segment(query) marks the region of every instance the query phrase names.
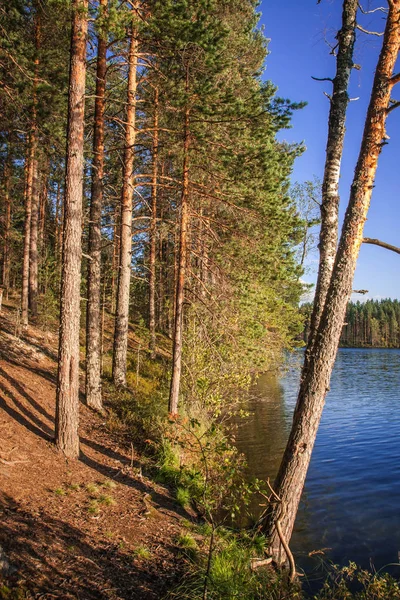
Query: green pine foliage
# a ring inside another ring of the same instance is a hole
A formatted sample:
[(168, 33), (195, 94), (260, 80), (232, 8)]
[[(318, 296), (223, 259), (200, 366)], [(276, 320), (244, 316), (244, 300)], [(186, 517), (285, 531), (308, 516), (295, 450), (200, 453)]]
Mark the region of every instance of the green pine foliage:
[[(366, 347), (389, 348), (400, 348), (400, 302), (395, 299), (389, 299), (377, 300), (369, 299), (364, 302), (349, 302), (346, 313), (345, 324), (342, 331), (340, 342), (341, 347)], [(301, 311), (305, 318), (305, 329), (304, 334), (306, 337), (308, 324), (312, 308), (311, 304), (302, 304)]]

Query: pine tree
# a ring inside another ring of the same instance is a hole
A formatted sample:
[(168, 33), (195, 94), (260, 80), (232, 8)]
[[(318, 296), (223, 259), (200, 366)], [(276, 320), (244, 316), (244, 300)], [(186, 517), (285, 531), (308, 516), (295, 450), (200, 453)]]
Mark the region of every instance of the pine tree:
[(70, 78), (69, 88), (67, 142), (63, 235), (62, 268), (60, 310), (60, 324), (56, 412), (56, 445), (67, 457), (74, 458), (79, 457), (79, 437), (78, 432), (79, 410), (79, 340), (80, 318), (81, 238), (82, 218), (84, 122), (86, 70), (87, 11), (88, 5), (87, 0), (74, 0), (72, 7), (73, 11), (71, 37)]

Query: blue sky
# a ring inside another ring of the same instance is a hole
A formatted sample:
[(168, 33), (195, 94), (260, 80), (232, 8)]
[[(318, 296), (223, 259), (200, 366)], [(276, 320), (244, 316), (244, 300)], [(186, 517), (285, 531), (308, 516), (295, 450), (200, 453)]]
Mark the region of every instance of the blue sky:
[[(315, 176), (322, 178), (325, 156), (329, 102), (322, 92), (331, 92), (331, 84), (327, 82), (315, 82), (311, 77), (333, 77), (335, 72), (335, 61), (326, 42), (333, 43), (336, 30), (340, 28), (342, 4), (341, 0), (322, 0), (318, 5), (316, 0), (261, 0), (260, 10), (262, 14), (260, 23), (265, 26), (265, 34), (270, 41), (264, 77), (272, 81), (278, 88), (278, 94), (294, 101), (307, 101), (308, 106), (294, 115), (292, 129), (284, 132), (282, 137), (289, 141), (304, 141), (308, 151), (296, 161), (292, 181), (304, 181)], [(380, 156), (376, 182), (364, 235), (377, 238), (400, 247), (400, 188), (398, 175), (400, 168), (400, 108), (388, 115), (387, 132), (391, 139)], [(366, 111), (368, 105), (376, 62), (383, 38), (367, 35), (358, 30), (355, 57), (355, 62), (361, 65), (361, 70), (354, 70), (351, 78), (350, 97), (360, 98), (349, 105), (340, 187), (341, 201), (341, 217), (343, 217), (360, 145)], [(362, 245), (354, 283), (354, 289), (368, 289), (370, 298), (400, 298), (400, 256), (375, 246)], [(360, 24), (365, 28), (374, 31), (384, 31), (384, 13), (376, 12), (371, 15), (359, 15)], [(368, 10), (387, 5), (385, 0), (364, 0), (363, 9)], [(400, 100), (400, 83), (392, 94)], [(316, 281), (311, 273), (304, 277), (308, 281)], [(354, 299), (364, 298), (358, 295)]]

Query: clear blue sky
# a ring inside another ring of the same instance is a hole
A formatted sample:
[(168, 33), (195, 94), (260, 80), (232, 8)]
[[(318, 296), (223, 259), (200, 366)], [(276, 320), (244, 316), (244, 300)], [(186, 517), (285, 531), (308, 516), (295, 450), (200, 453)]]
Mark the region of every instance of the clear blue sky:
[[(335, 61), (325, 40), (333, 43), (335, 33), (340, 26), (342, 4), (341, 0), (322, 0), (319, 5), (316, 0), (261, 0), (261, 23), (270, 42), (264, 77), (272, 81), (278, 88), (278, 94), (294, 101), (308, 101), (307, 107), (295, 114), (292, 129), (284, 132), (282, 137), (289, 141), (304, 141), (308, 150), (296, 161), (292, 181), (303, 181), (315, 177), (322, 178), (325, 155), (329, 102), (322, 92), (331, 92), (331, 83), (313, 81), (310, 76), (333, 77), (335, 72)], [(400, 108), (388, 115), (387, 132), (391, 139), (380, 156), (376, 183), (364, 235), (377, 238), (400, 247)], [(383, 38), (367, 35), (358, 30), (355, 62), (361, 65), (361, 70), (354, 70), (351, 81), (350, 96), (360, 98), (349, 105), (340, 189), (341, 199), (341, 217), (343, 217), (359, 148), (376, 62)], [(400, 298), (400, 255), (371, 245), (362, 245), (353, 289), (368, 289), (370, 298)], [(372, 15), (359, 15), (360, 23), (364, 28), (375, 31), (384, 31), (384, 13), (377, 12)], [(363, 0), (363, 9), (371, 9), (386, 5), (386, 0)], [(400, 100), (400, 83), (392, 96)], [(304, 278), (308, 281), (315, 281), (315, 275), (310, 274)], [(360, 295), (353, 299), (363, 299)]]

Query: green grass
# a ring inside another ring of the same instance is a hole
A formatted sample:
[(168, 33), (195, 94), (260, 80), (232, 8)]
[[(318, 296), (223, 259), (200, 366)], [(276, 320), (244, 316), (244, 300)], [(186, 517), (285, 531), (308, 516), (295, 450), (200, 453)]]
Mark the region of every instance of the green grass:
[(148, 548), (144, 546), (141, 545), (136, 548), (133, 553), (134, 557), (143, 560), (149, 560), (152, 558), (152, 554)]
[(80, 485), (76, 483), (72, 483), (68, 485), (68, 488), (72, 491), (79, 491), (80, 489)]
[(102, 483), (102, 487), (107, 488), (105, 489), (111, 490), (116, 488), (116, 484), (114, 481), (110, 480), (106, 480)]
[(91, 500), (88, 507), (88, 513), (92, 515), (96, 515), (99, 514), (100, 511), (98, 501), (94, 499), (95, 500)]
[(86, 491), (91, 495), (96, 495), (99, 493), (99, 489), (97, 485), (93, 483), (90, 483), (86, 485)]
[(188, 489), (186, 488), (178, 487), (176, 491), (176, 499), (179, 504), (184, 508), (189, 506), (191, 501), (190, 493)]
[(187, 549), (197, 549), (198, 547), (197, 543), (193, 536), (187, 533), (182, 533), (178, 536), (177, 540), (177, 544), (178, 544), (180, 548)]
[(64, 488), (59, 487), (59, 488), (54, 489), (53, 492), (56, 495), (61, 496), (65, 496), (67, 492), (66, 491)]
[(116, 504), (116, 503), (115, 499), (111, 496), (110, 495), (100, 494), (97, 499), (100, 504), (103, 504), (107, 506), (111, 506)]

